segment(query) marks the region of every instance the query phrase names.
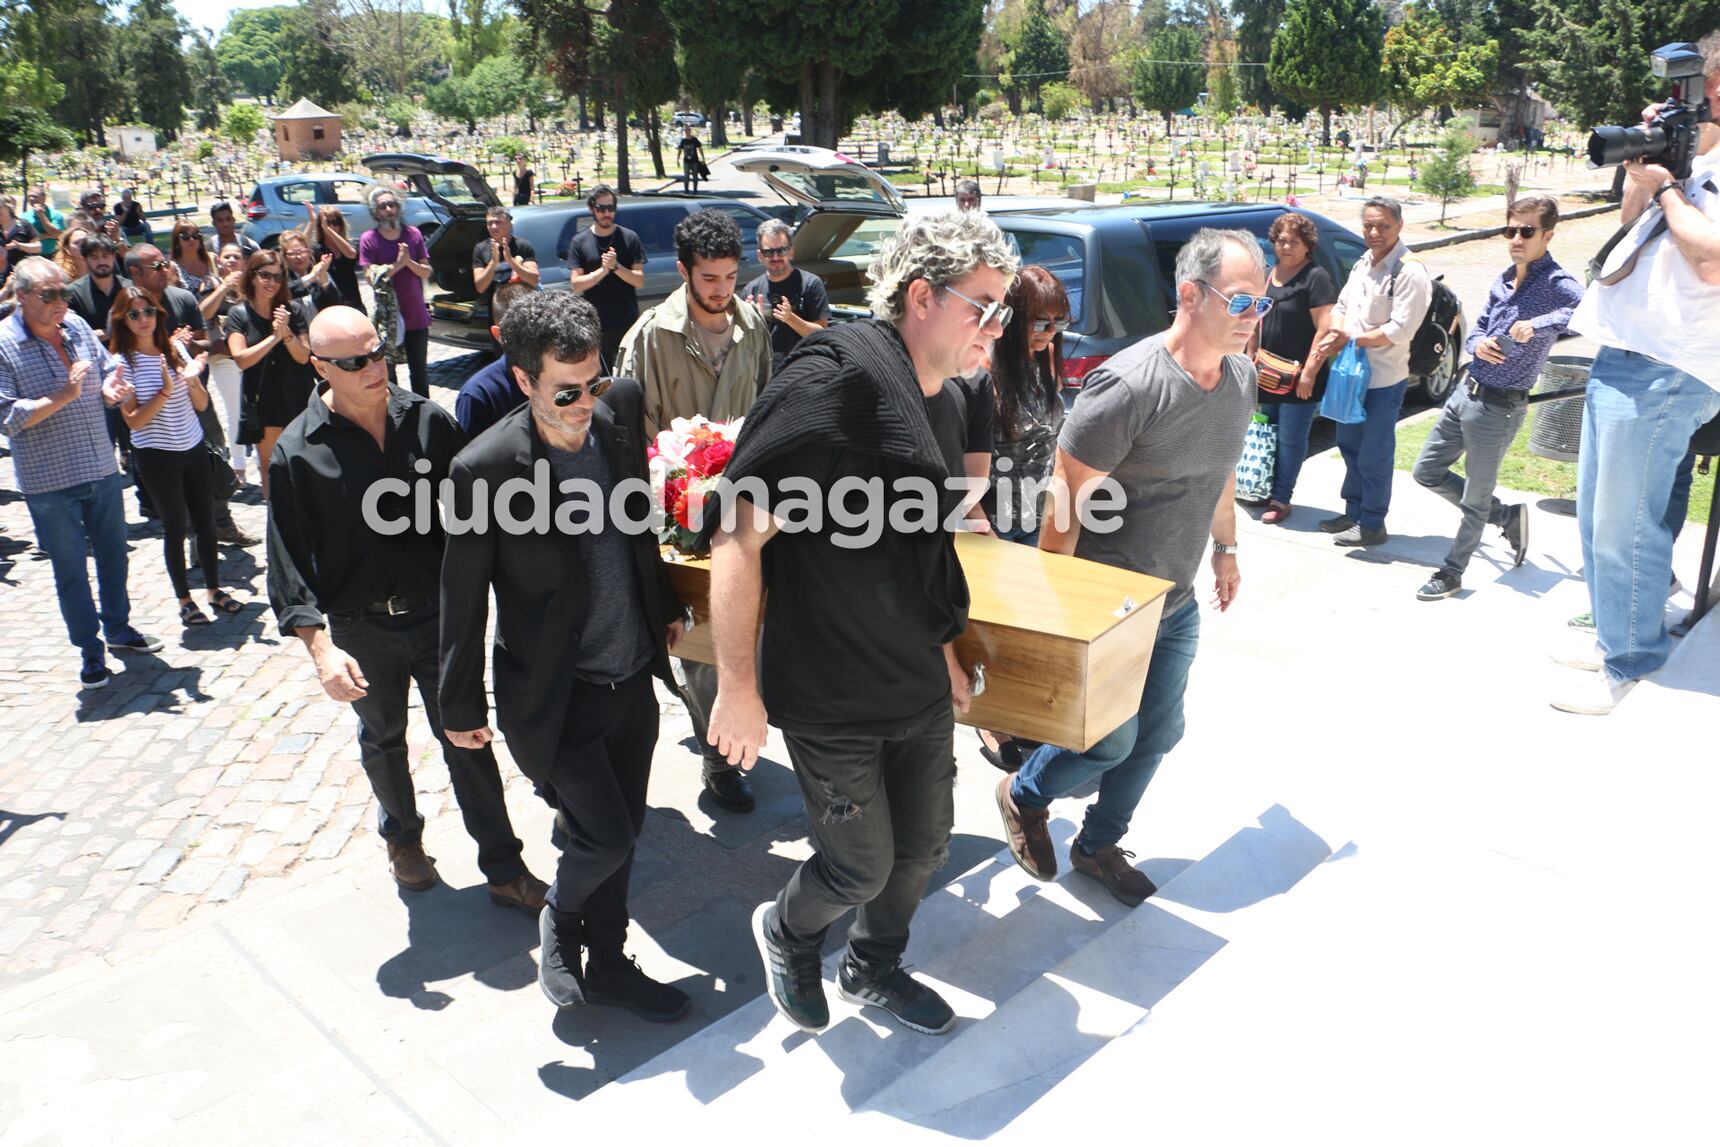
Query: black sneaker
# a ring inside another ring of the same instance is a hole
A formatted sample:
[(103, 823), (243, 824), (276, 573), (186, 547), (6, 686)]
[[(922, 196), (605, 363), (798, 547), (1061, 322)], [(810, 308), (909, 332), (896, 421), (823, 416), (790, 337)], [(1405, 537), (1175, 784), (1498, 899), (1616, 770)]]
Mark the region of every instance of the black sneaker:
[(97, 651), (84, 654), (80, 678), (82, 687), (88, 689), (104, 688), (110, 683), (111, 673), (106, 665), (105, 652)]
[(821, 957), (818, 950), (790, 947), (779, 940), (775, 901), (767, 901), (756, 909), (752, 918), (753, 932), (765, 966), (767, 991), (773, 1004), (783, 1016), (802, 1030), (812, 1033), (822, 1032), (829, 1025), (829, 1012), (822, 979)]
[(1528, 551), (1530, 520), (1527, 506), (1520, 504), (1510, 506), (1508, 521), (1501, 527), (1504, 535), (1513, 552), (1513, 568), (1520, 567), (1526, 559)]
[(1442, 570), (1435, 573), (1416, 593), (1418, 600), (1427, 601), (1441, 600), (1452, 596), (1461, 591), (1461, 579)]
[(933, 990), (909, 975), (899, 962), (877, 971), (863, 972), (853, 967), (846, 957), (842, 962), (838, 976), (838, 991), (842, 998), (856, 1004), (881, 1007), (905, 1027), (927, 1034), (944, 1034), (956, 1024), (953, 1009)]
[(1350, 529), (1356, 525), (1355, 521), (1346, 515), (1339, 515), (1334, 517), (1321, 520), (1318, 524), (1320, 529), (1325, 532), (1334, 534), (1341, 533)]
[(1333, 541), (1338, 547), (1355, 547), (1379, 545), (1386, 543), (1389, 539), (1386, 529), (1369, 530), (1362, 527), (1357, 523), (1342, 531), (1335, 534)]
[(622, 957), (619, 962), (606, 962), (594, 969), (594, 961), (588, 961), (584, 983), (588, 1003), (623, 1007), (648, 1022), (660, 1023), (671, 1022), (684, 1014), (690, 1006), (690, 998), (678, 988), (653, 980), (642, 971), (634, 959)]
[(579, 1006), (586, 1001), (585, 990), (579, 967), (579, 945), (575, 943), (564, 943), (555, 930), (552, 908), (546, 904), (540, 913), (540, 952), (538, 981), (545, 996), (559, 1008), (565, 1009)]
[(153, 653), (163, 649), (163, 642), (159, 639), (145, 635), (133, 628), (128, 627), (118, 634), (108, 639), (106, 643), (109, 649), (146, 653)]

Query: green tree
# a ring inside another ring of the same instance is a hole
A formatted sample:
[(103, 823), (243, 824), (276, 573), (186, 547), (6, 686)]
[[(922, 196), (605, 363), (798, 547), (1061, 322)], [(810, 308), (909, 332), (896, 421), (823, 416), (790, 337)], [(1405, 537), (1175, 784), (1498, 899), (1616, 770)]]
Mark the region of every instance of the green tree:
[(678, 65), (680, 81), (695, 104), (712, 115), (712, 144), (727, 142), (722, 124), (721, 110), (740, 101), (755, 57), (756, 35), (750, 24), (758, 6), (750, 0), (662, 0), (662, 9), (672, 25), (681, 50)]
[(469, 75), (483, 60), (504, 53), (511, 37), (507, 9), (507, 0), (447, 0), (448, 24), (452, 42), (454, 75), (463, 77)]
[(75, 146), (76, 141), (68, 131), (53, 122), (45, 111), (29, 104), (20, 103), (0, 106), (0, 164), (20, 164), (20, 184), (27, 187), (30, 183), (28, 161), (30, 154), (67, 150)]
[(560, 115), (566, 108), (567, 100), (557, 89), (545, 73), (531, 68), (525, 82), (525, 89), (522, 107), (528, 119), (528, 129), (535, 134), (538, 130), (540, 121)]
[(356, 62), (367, 85), (375, 91), (402, 94), (446, 64), (435, 18), (421, 12), (416, 0), (341, 0), (341, 17), (337, 43)]
[(489, 119), (505, 115), (518, 109), (523, 102), (526, 84), (521, 61), (510, 55), (498, 55), (481, 60), (463, 80), (467, 102), (473, 115), (479, 119)]
[(1668, 86), (1650, 72), (1650, 52), (1667, 43), (1697, 40), (1720, 25), (1720, 0), (1690, 0), (1685, 4), (1662, 0), (1606, 0), (1601, 4), (1564, 0), (1535, 0), (1536, 21), (1527, 37), (1530, 74), (1539, 81), (1540, 92), (1577, 126), (1586, 129), (1602, 124), (1636, 124), (1643, 106), (1667, 98)]
[(1363, 104), (1375, 99), (1380, 89), (1384, 14), (1371, 0), (1288, 0), (1283, 29), (1273, 41), (1267, 68), (1269, 82), (1276, 89), (1321, 111), (1323, 144), (1330, 145), (1332, 111), (1347, 104)]
[[(1285, 0), (1231, 0), (1231, 10), (1236, 18), (1236, 49), (1240, 60), (1253, 63), (1266, 63), (1283, 19)], [(1267, 78), (1267, 69), (1259, 67), (1239, 68), (1237, 77), (1240, 99), (1264, 110), (1281, 101)]]
[[(843, 126), (853, 113), (853, 102), (844, 105), (845, 90), (858, 90), (857, 78), (866, 76), (882, 62), (887, 66), (893, 45), (890, 34), (901, 9), (898, 0), (769, 0), (762, 43), (763, 56), (776, 62), (775, 77), (792, 86), (793, 98), (770, 97), (774, 107), (799, 106), (804, 143), (815, 146), (836, 148)], [(774, 84), (766, 90), (776, 93), (782, 89)]]
[(68, 72), (64, 96), (54, 108), (54, 119), (100, 145), (106, 144), (104, 123), (118, 115), (126, 98), (115, 26), (105, 4), (99, 0), (77, 0), (52, 8), (53, 22), (39, 58), (79, 61), (80, 66)]
[(1053, 22), (1046, 10), (1045, 0), (1028, 0), (1018, 40), (1010, 57), (1009, 66), (1011, 75), (1027, 94), (1036, 110), (1042, 110), (1042, 87), (1047, 83), (1064, 78), (1070, 69), (1069, 36)]
[(1472, 106), (1485, 97), (1497, 73), (1498, 47), (1496, 40), (1459, 47), (1449, 30), (1428, 12), (1412, 6), (1406, 10), (1404, 22), (1385, 32), (1382, 62), (1387, 93), (1400, 118), (1388, 138), (1395, 137), (1408, 122), (1432, 108)]
[(1469, 130), (1474, 121), (1459, 118), (1448, 122), (1438, 148), (1421, 165), (1418, 187), (1439, 199), (1441, 207), (1440, 225), (1444, 224), (1449, 205), (1471, 194), (1475, 190), (1476, 183), (1470, 163), (1470, 157), (1475, 148), (1475, 141)]
[(188, 65), (192, 78), (194, 106), (196, 110), (196, 127), (204, 131), (216, 129), (221, 123), (221, 107), (231, 96), (231, 84), (221, 69), (213, 46), (206, 35), (200, 31), (193, 34), (193, 46), (188, 58)]
[(221, 120), (220, 126), (223, 134), (235, 143), (248, 144), (254, 141), (257, 132), (265, 127), (265, 116), (255, 104), (240, 103), (231, 105), (227, 108)]
[(472, 106), (467, 80), (457, 76), (452, 76), (427, 90), (425, 97), (425, 102), (430, 111), (443, 118), (465, 123), (469, 132), (475, 132), (477, 115)]
[(224, 74), (245, 93), (260, 99), (272, 96), (280, 86), (284, 70), (282, 33), (295, 9), (287, 6), (234, 10), (216, 45), (216, 54)]
[(66, 86), (55, 79), (51, 70), (24, 60), (0, 60), (0, 105), (27, 105), (43, 110), (50, 109), (66, 95)]
[(279, 95), (290, 102), (305, 97), (327, 109), (353, 99), (357, 93), (356, 65), (340, 41), (341, 18), (334, 0), (304, 0), (282, 27), (283, 69)]
[(1075, 109), (1083, 105), (1086, 101), (1081, 90), (1066, 82), (1054, 82), (1043, 85), (1040, 95), (1046, 119), (1053, 122), (1066, 120)]
[(169, 0), (135, 0), (126, 26), (124, 59), (125, 71), (131, 85), (138, 115), (166, 141), (176, 139), (183, 125), (186, 98), (191, 90), (191, 79), (182, 45), (188, 27)]
[(1082, 92), (1096, 113), (1104, 101), (1124, 98), (1129, 90), (1127, 66), (1121, 66), (1132, 43), (1132, 12), (1126, 0), (1098, 0), (1079, 17), (1072, 32), (1069, 49), (1071, 71), (1069, 81)]
[(1175, 113), (1196, 103), (1202, 88), (1205, 71), (1198, 65), (1201, 59), (1201, 37), (1199, 31), (1189, 26), (1173, 25), (1162, 29), (1134, 60), (1131, 70), (1131, 88), (1136, 99), (1143, 107), (1156, 111), (1164, 117), (1167, 131), (1171, 129)]

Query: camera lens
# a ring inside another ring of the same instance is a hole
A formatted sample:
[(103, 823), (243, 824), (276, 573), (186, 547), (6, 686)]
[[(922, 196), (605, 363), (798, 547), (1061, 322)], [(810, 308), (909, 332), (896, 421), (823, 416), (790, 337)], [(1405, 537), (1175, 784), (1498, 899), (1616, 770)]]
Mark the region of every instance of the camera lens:
[(1632, 127), (1607, 126), (1595, 129), (1589, 138), (1587, 148), (1590, 167), (1596, 168), (1614, 165), (1630, 160), (1641, 158), (1656, 159), (1665, 152), (1667, 141), (1665, 130), (1658, 126)]

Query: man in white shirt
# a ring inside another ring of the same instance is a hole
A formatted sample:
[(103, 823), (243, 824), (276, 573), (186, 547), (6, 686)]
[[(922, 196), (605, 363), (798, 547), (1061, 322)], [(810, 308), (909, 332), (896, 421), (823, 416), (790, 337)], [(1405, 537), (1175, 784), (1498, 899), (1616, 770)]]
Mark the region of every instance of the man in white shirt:
[[(1720, 149), (1720, 125), (1703, 122), (1691, 177), (1679, 182), (1664, 165), (1629, 161), (1621, 219), (1638, 227), (1619, 244), (1573, 316), (1570, 328), (1601, 343), (1587, 384), (1578, 477), (1578, 515), (1585, 574), (1595, 621), (1596, 648), (1560, 660), (1589, 672), (1552, 700), (1554, 708), (1573, 713), (1606, 714), (1639, 679), (1663, 666), (1672, 648), (1661, 605), (1670, 580), (1673, 535), (1664, 517), (1676, 471), (1695, 431), (1720, 414)], [(1705, 65), (1704, 91), (1695, 97), (1713, 103), (1720, 94), (1720, 31), (1699, 42)], [(1633, 259), (1630, 271), (1607, 285)], [(1660, 109), (1645, 109), (1645, 122)]]
[(1395, 426), (1408, 385), (1410, 343), (1423, 322), (1432, 299), (1432, 282), (1424, 265), (1412, 257), (1400, 237), (1403, 225), (1401, 204), (1387, 197), (1374, 197), (1363, 206), (1362, 233), (1369, 251), (1355, 264), (1333, 310), (1317, 358), (1333, 359), (1348, 340), (1367, 350), (1370, 370), (1363, 423), (1339, 424), (1336, 439), (1346, 467), (1342, 490), (1346, 512), (1319, 523), (1339, 546), (1374, 546), (1388, 540), (1385, 522), (1391, 498), (1395, 452)]

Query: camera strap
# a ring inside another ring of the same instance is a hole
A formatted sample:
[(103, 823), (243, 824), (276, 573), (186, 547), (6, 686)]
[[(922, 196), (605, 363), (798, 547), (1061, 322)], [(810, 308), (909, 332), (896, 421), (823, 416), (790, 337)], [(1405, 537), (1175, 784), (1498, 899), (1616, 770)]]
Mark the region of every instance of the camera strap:
[[(1667, 231), (1668, 223), (1663, 209), (1656, 204), (1650, 208), (1660, 212), (1660, 216), (1649, 229), (1647, 233), (1622, 265), (1610, 274), (1603, 274), (1605, 266), (1613, 251), (1624, 238), (1642, 225), (1642, 219), (1636, 219), (1620, 227), (1589, 263), (1588, 274), (1590, 282), (1609, 287), (1628, 277), (1634, 270), (1641, 254), (1649, 245)], [(1717, 193), (1712, 181), (1705, 180), (1701, 186), (1711, 194)]]

